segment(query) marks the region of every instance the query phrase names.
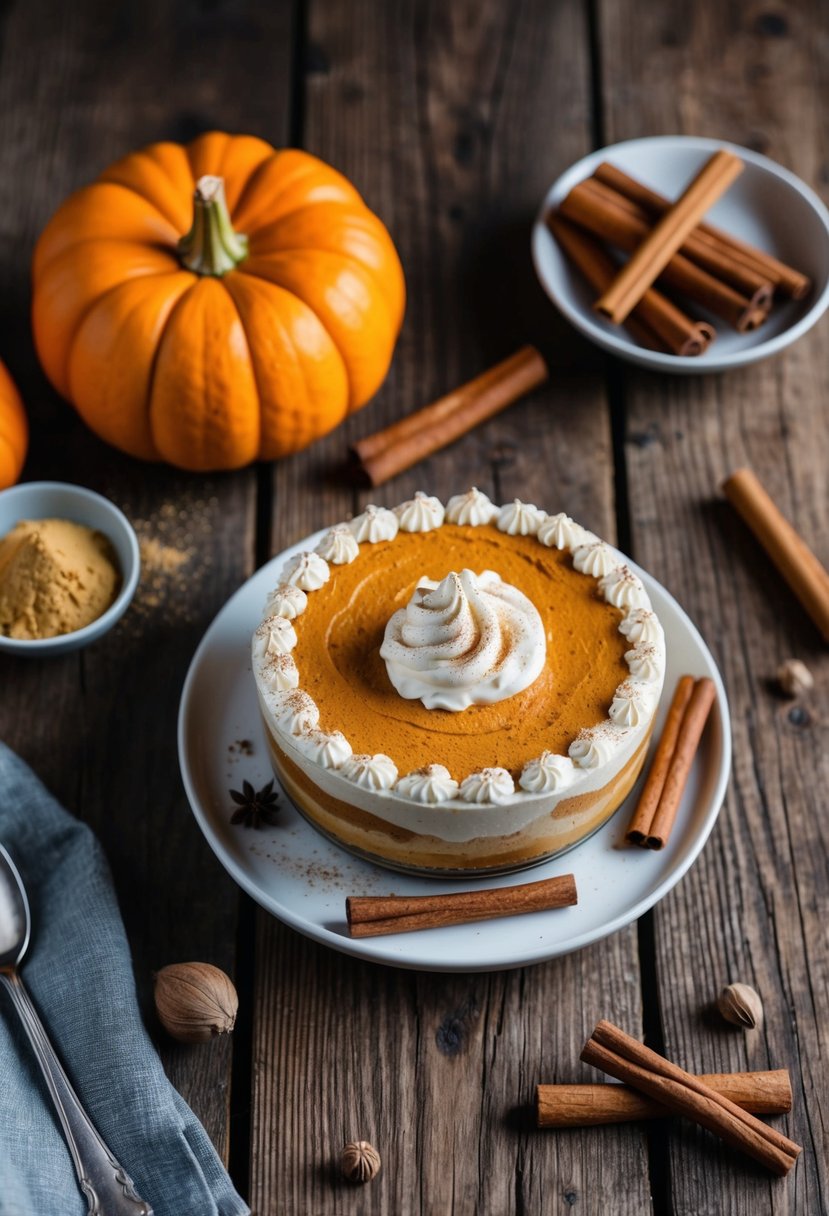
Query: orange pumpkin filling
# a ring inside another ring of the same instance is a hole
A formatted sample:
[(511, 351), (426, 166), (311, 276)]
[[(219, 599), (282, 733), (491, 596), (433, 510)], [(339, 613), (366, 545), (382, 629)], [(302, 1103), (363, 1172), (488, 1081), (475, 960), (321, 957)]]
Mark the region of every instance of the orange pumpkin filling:
[[(494, 526), (471, 527), (446, 524), (431, 533), (399, 534), (393, 541), (362, 545), (358, 559), (346, 566), (331, 566), (330, 582), (309, 596), (306, 610), (295, 623), (298, 641), (294, 654), (302, 685), (319, 707), (321, 729), (343, 731), (355, 753), (386, 753), (403, 774), (431, 763), (444, 764), (458, 780), (485, 766), (499, 765), (517, 777), (525, 763), (546, 749), (563, 754), (581, 729), (605, 721), (616, 687), (630, 676), (623, 656), (629, 645), (617, 629), (623, 613), (599, 597), (594, 579), (574, 571), (570, 555), (542, 546), (534, 537), (507, 537)], [(546, 663), (540, 676), (526, 690), (502, 701), (457, 712), (425, 708), (420, 701), (403, 699), (392, 686), (379, 652), (389, 617), (406, 604), (422, 578), (440, 579), (465, 567), (479, 574), (488, 568), (529, 597), (541, 616), (547, 639)]]

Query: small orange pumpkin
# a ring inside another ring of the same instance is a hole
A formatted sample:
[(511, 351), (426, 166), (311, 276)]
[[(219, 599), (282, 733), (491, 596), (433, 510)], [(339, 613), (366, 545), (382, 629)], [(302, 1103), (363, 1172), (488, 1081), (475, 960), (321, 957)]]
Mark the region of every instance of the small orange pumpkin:
[(24, 463), (28, 445), (28, 426), (26, 414), (20, 395), (7, 369), (0, 362), (0, 489), (4, 489), (16, 483), (20, 475)]
[(402, 320), (406, 297), (402, 268), (388, 232), (344, 177), (309, 153), (276, 149), (258, 138), (210, 132), (187, 145), (157, 143), (122, 159), (60, 206), (39, 239), (34, 258), (33, 322), (36, 346), (48, 378), (102, 439), (135, 456), (194, 470), (230, 469), (294, 452), (328, 431), (373, 396), (386, 375)]

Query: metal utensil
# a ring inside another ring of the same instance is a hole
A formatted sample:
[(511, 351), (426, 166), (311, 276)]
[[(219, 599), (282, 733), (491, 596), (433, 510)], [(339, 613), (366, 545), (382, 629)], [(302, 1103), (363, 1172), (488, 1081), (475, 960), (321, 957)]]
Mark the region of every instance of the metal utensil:
[(99, 1135), (81, 1104), (62, 1067), (19, 975), (18, 968), (29, 945), (31, 926), (30, 908), (22, 880), (8, 852), (0, 844), (0, 982), (7, 989), (33, 1048), (61, 1122), (81, 1188), (86, 1196), (90, 1212), (97, 1216), (153, 1216), (151, 1206), (137, 1195), (131, 1179)]

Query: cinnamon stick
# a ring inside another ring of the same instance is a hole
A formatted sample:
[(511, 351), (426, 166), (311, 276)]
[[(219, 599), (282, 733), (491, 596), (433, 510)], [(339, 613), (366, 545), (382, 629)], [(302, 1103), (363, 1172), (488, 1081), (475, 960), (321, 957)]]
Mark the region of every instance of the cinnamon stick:
[[(624, 324), (639, 342), (651, 349), (662, 350), (681, 356), (697, 356), (703, 353), (715, 335), (713, 328), (706, 322), (694, 322), (661, 293), (652, 288), (647, 290)], [(618, 268), (612, 258), (596, 240), (554, 212), (548, 218), (548, 225), (567, 256), (577, 267), (594, 290), (601, 293), (614, 278)]]
[(600, 1021), (585, 1045), (581, 1059), (649, 1096), (672, 1113), (684, 1115), (718, 1135), (731, 1145), (745, 1152), (776, 1174), (783, 1175), (789, 1171), (802, 1150), (799, 1146), (734, 1103), (704, 1082), (643, 1045), (608, 1021)]
[[(784, 293), (796, 299), (803, 299), (811, 289), (811, 280), (805, 275), (764, 251), (743, 242), (729, 233), (708, 223), (701, 222), (694, 231), (694, 235), (707, 243), (710, 247), (725, 253), (767, 279)], [(595, 169), (595, 178), (611, 187), (654, 215), (662, 215), (671, 205), (669, 200), (631, 177), (610, 163), (604, 162)]]
[(625, 837), (630, 843), (644, 845), (649, 835), (676, 746), (682, 721), (696, 681), (693, 676), (683, 675), (677, 684), (665, 724), (640, 798)]
[[(770, 277), (747, 265), (736, 257), (725, 247), (721, 247), (711, 238), (699, 233), (698, 227), (688, 235), (680, 248), (679, 252), (716, 277), (728, 284), (745, 297), (756, 307), (769, 308), (773, 299), (774, 285)], [(650, 230), (653, 223), (653, 212), (647, 210), (594, 175), (582, 184), (636, 218)]]
[(543, 358), (533, 346), (527, 345), (508, 358), (436, 401), (384, 429), (357, 442), (353, 449), (372, 485), (377, 486), (464, 435), (475, 426), (496, 414), (546, 380), (549, 373)]
[(655, 850), (662, 849), (668, 841), (706, 722), (715, 699), (716, 691), (713, 681), (706, 676), (696, 680), (682, 719), (676, 743), (653, 819), (643, 846)]
[[(754, 306), (751, 300), (692, 262), (681, 253), (675, 253), (659, 277), (657, 286), (671, 288), (725, 320), (740, 332), (746, 332), (756, 327), (766, 315)], [(574, 187), (560, 204), (561, 215), (624, 251), (633, 251), (644, 241), (651, 230), (644, 221), (589, 184), (590, 178)]]
[(731, 474), (722, 485), (724, 493), (756, 537), (817, 626), (824, 640), (829, 642), (829, 573), (780, 511), (750, 468), (742, 468)]
[[(581, 1127), (663, 1117), (670, 1113), (664, 1105), (626, 1085), (614, 1084), (537, 1085), (537, 1126), (542, 1127)], [(699, 1080), (743, 1109), (755, 1114), (782, 1114), (791, 1111), (792, 1093), (788, 1070), (699, 1075)]]
[(350, 936), (365, 937), (419, 930), (500, 918), (575, 905), (578, 901), (575, 879), (572, 873), (540, 881), (499, 888), (424, 896), (347, 897), (346, 912)]
[(647, 288), (651, 286), (704, 214), (731, 184), (743, 169), (743, 163), (737, 156), (725, 149), (720, 149), (707, 162), (675, 203), (661, 216), (652, 230), (622, 269), (614, 282), (595, 304), (596, 310), (617, 324), (624, 320)]

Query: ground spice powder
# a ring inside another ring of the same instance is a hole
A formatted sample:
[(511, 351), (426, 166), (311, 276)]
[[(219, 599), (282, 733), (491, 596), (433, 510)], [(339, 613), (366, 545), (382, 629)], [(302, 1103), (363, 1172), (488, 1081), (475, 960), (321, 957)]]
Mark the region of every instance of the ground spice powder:
[(0, 634), (17, 639), (30, 640), (52, 637), (75, 631), (93, 622), (111, 605), (119, 590), (121, 579), (115, 554), (109, 541), (103, 534), (78, 523), (56, 518), (34, 521), (21, 521), (0, 540)]

